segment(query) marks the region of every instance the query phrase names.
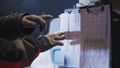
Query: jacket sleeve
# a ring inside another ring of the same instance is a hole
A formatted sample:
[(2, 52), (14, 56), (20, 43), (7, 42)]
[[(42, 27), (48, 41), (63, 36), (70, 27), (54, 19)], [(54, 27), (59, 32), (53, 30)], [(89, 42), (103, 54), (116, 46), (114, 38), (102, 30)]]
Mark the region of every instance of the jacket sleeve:
[[(28, 29), (24, 29), (21, 23), (21, 20), (23, 16), (28, 15), (27, 13), (13, 13), (15, 14), (11, 14), (7, 16), (1, 17), (0, 18), (0, 37), (6, 38), (9, 39), (13, 39), (17, 37), (25, 35), (24, 34), (24, 33), (31, 34), (29, 33), (33, 32), (33, 28), (32, 31)], [(29, 32), (26, 32), (27, 31)]]
[(9, 41), (9, 40), (4, 39), (0, 38), (0, 61), (2, 59), (3, 60), (15, 62), (21, 60), (22, 60), (23, 56), (23, 48), (20, 48), (24, 45), (20, 44), (23, 42), (22, 41), (18, 39), (18, 40)]

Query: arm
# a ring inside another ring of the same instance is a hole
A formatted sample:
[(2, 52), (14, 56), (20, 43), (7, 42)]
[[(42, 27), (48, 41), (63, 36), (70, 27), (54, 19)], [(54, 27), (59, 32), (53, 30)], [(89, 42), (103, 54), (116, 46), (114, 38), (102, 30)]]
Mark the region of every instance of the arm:
[(0, 37), (6, 38), (9, 39), (15, 38), (19, 36), (23, 35), (23, 26), (21, 22), (22, 17), (28, 14), (23, 13), (18, 13), (20, 14), (16, 13), (15, 13), (7, 16), (1, 17), (0, 18)]
[[(22, 43), (21, 45), (22, 41), (18, 39), (16, 40), (11, 41), (4, 39), (0, 38), (0, 60), (3, 59), (1, 60), (11, 61), (15, 62), (21, 60), (23, 56), (23, 51), (22, 48), (23, 50), (23, 46)], [(22, 46), (19, 46), (20, 45)]]
[(46, 28), (46, 20), (50, 19), (54, 16), (48, 15), (40, 15), (42, 16), (34, 15), (30, 15), (23, 13), (15, 13), (7, 16), (1, 17), (0, 18), (0, 37), (8, 39), (14, 39), (20, 36), (29, 35), (34, 31), (34, 27), (37, 25), (39, 25), (43, 32)]
[(65, 38), (64, 33), (62, 32), (58, 32), (60, 33), (50, 34), (43, 36), (39, 39), (38, 40), (39, 47), (41, 51), (42, 52), (43, 52), (52, 48), (53, 47), (58, 45), (63, 46), (63, 43), (59, 41), (61, 40), (64, 40)]
[[(29, 35), (33, 32), (33, 28), (37, 25), (43, 26), (43, 28), (46, 24), (45, 20), (52, 18), (52, 16), (50, 15), (36, 16), (38, 15), (31, 15), (20, 13), (22, 14), (14, 13), (16, 14), (12, 14), (4, 17), (0, 17), (0, 59), (2, 59), (10, 61), (17, 61), (21, 60), (23, 55), (23, 50), (25, 50), (21, 48), (24, 48), (24, 45), (28, 45), (29, 47), (29, 44), (25, 44), (23, 41), (22, 39), (21, 41), (19, 36), (22, 36), (22, 38), (27, 35)], [(30, 42), (29, 41), (27, 42), (31, 43), (34, 41)], [(35, 45), (34, 43), (33, 45)]]

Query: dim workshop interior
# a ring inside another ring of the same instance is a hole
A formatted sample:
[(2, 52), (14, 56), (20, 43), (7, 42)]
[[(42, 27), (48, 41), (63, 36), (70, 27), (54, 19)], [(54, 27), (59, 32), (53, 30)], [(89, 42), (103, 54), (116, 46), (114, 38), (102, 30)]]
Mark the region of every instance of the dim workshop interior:
[(54, 33), (59, 32), (64, 32), (66, 38), (67, 39), (60, 41), (64, 43), (64, 46), (56, 46), (50, 49), (45, 52), (39, 54), (37, 58), (34, 60), (30, 66), (30, 68), (120, 68), (120, 29), (119, 31), (120, 25), (120, 1), (118, 0), (0, 0), (0, 15), (2, 16), (7, 15), (11, 12), (26, 12), (28, 13), (40, 15), (45, 12), (51, 14), (55, 17), (46, 22), (48, 23), (46, 32), (41, 33), (38, 28), (38, 26), (37, 26), (32, 34), (36, 39), (40, 37), (42, 35)]

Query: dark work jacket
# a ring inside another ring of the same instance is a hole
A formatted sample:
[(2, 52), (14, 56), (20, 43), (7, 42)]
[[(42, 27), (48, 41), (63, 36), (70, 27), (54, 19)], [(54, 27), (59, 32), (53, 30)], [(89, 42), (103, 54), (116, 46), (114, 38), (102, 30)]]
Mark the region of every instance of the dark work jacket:
[(13, 14), (7, 16), (1, 17), (0, 18), (0, 68), (22, 68), (27, 64), (29, 65), (34, 59), (36, 55), (38, 55), (40, 51), (40, 49), (38, 45), (39, 45), (36, 39), (33, 39), (35, 38), (31, 36), (31, 34), (34, 30), (34, 28), (28, 29), (23, 28), (22, 24), (21, 23), (21, 18), (26, 15), (28, 14), (20, 13), (22, 14), (15, 13)]

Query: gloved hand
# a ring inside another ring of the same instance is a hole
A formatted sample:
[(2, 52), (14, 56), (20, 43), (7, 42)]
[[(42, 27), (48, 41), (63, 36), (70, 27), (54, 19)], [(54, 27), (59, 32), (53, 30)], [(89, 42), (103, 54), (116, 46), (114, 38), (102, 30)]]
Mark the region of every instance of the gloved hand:
[(62, 46), (63, 44), (64, 43), (60, 42), (60, 40), (64, 40), (65, 38), (64, 33), (62, 32), (58, 32), (60, 33), (50, 34), (46, 35), (40, 38), (38, 42), (40, 45), (40, 49), (41, 47), (42, 51), (45, 51), (57, 45), (58, 45)]
[(66, 38), (65, 37), (63, 34), (65, 33), (59, 32), (61, 33), (49, 34), (44, 36), (48, 41), (51, 46), (59, 45), (63, 45), (63, 43), (58, 40), (62, 40)]
[(46, 29), (46, 23), (47, 25), (46, 21), (49, 19), (53, 18), (53, 16), (51, 15), (46, 14), (48, 15), (40, 15), (42, 16), (34, 15), (29, 15), (23, 16), (22, 21), (22, 23), (24, 28), (32, 28), (36, 26), (37, 25), (41, 26), (40, 27), (40, 30), (43, 31)]

